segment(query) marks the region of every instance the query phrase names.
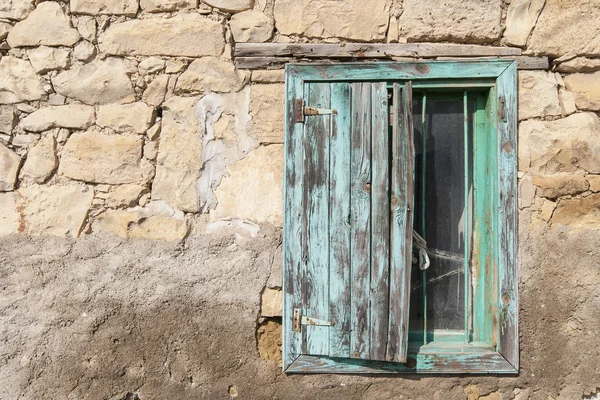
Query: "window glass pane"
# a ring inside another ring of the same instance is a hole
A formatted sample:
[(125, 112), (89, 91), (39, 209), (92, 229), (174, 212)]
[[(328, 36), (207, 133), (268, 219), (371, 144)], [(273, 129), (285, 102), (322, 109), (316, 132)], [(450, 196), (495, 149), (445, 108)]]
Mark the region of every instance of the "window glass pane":
[[(431, 93), (426, 100), (426, 115), (425, 122), (426, 136), (425, 155), (423, 153), (422, 98), (421, 93), (415, 93), (413, 114), (414, 122), (416, 168), (415, 173), (415, 200), (414, 227), (427, 241), (431, 265), (426, 272), (426, 318), (428, 331), (440, 329), (463, 330), (465, 326), (464, 277), (463, 273), (464, 257), (464, 238), (465, 218), (470, 219), (470, 215), (465, 215), (465, 195), (464, 106), (461, 92), (454, 95), (447, 94), (443, 97)], [(422, 274), (416, 265), (412, 272), (411, 331), (423, 330), (424, 305)], [(472, 118), (468, 123), (470, 137), (472, 137)], [(468, 115), (473, 115), (474, 106), (471, 101)], [(425, 171), (423, 171), (423, 161), (425, 157)]]

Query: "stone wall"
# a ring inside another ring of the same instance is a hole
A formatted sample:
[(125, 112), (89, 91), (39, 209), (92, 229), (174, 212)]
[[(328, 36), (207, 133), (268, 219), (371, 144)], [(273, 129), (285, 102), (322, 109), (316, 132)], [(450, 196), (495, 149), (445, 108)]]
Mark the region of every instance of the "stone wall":
[[(299, 396), (387, 399), (401, 394), (407, 398), (559, 398), (576, 399), (596, 391), (600, 381), (597, 308), (600, 304), (600, 273), (597, 266), (600, 218), (600, 3), (595, 0), (402, 0), (81, 0), (59, 1), (3, 0), (0, 4), (0, 275), (8, 284), (0, 284), (0, 398), (61, 398), (82, 397), (120, 399), (134, 391), (142, 398), (259, 398)], [(279, 70), (238, 70), (231, 60), (234, 43), (267, 41), (283, 43), (403, 42), (444, 42), (522, 47), (524, 54), (549, 56), (551, 70), (519, 71), (519, 175), (522, 371), (519, 378), (426, 378), (420, 381), (352, 377), (286, 377), (279, 372), (278, 357), (281, 256), (283, 132), (283, 72)]]

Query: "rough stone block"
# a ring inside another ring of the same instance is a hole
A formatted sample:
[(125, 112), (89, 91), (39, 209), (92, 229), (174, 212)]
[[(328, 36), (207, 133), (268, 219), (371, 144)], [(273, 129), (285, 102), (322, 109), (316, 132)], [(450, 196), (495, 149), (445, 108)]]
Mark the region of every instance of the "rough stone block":
[(261, 143), (283, 143), (284, 109), (284, 85), (279, 84), (259, 85), (254, 84), (251, 89), (250, 111), (252, 118), (252, 126), (250, 130), (252, 135)]
[(200, 122), (194, 113), (198, 98), (172, 97), (164, 103), (158, 155), (156, 163), (156, 175), (152, 187), (152, 198), (156, 200), (163, 200), (171, 206), (184, 211), (193, 212), (199, 211), (199, 199), (196, 185), (203, 165), (201, 139), (203, 132)]
[[(453, 0), (441, 2), (434, 0), (403, 0), (403, 12), (399, 19), (400, 36), (410, 41), (455, 41), (473, 43), (489, 43), (499, 38), (502, 31), (501, 23), (502, 7), (502, 0), (481, 0), (475, 1)], [(374, 12), (370, 7), (366, 7), (365, 11), (370, 13)]]
[(275, 25), (280, 34), (287, 35), (301, 35), (309, 37), (326, 38), (334, 37), (348, 39), (366, 41), (378, 41), (385, 40), (389, 17), (388, 13), (390, 8), (391, 0), (354, 0), (339, 2), (334, 2), (327, 0), (276, 0), (274, 9)]
[(555, 71), (565, 73), (583, 73), (600, 71), (600, 59), (593, 59), (582, 57), (578, 57), (561, 63), (556, 66)]
[(265, 42), (269, 40), (273, 34), (274, 25), (274, 21), (263, 13), (256, 11), (246, 11), (233, 15), (230, 21), (230, 26), (235, 42), (247, 42), (256, 43)]
[(11, 140), (11, 144), (16, 147), (25, 147), (27, 148), (39, 140), (40, 136), (39, 134), (15, 134)]
[(183, 14), (167, 19), (155, 18), (140, 20), (133, 20), (110, 26), (101, 39), (100, 48), (103, 53), (118, 55), (154, 55), (195, 57), (208, 56), (218, 56), (222, 54), (225, 46), (224, 33), (224, 28), (221, 23), (195, 14)]
[(96, 122), (98, 126), (103, 127), (110, 128), (118, 132), (130, 132), (142, 134), (153, 124), (155, 113), (153, 108), (142, 102), (133, 103), (123, 105), (115, 104), (105, 105), (98, 108), (97, 120)]
[(67, 105), (43, 107), (30, 114), (21, 121), (21, 128), (26, 131), (35, 132), (40, 132), (55, 128), (86, 129), (93, 124), (95, 113), (94, 108), (90, 106), (73, 104)]
[(149, 140), (155, 140), (159, 138), (160, 132), (162, 119), (158, 118), (156, 123), (149, 129), (147, 130), (146, 134)]
[(389, 26), (387, 35), (386, 40), (387, 43), (398, 43), (400, 34), (399, 32), (398, 17), (394, 15), (391, 15), (390, 18), (389, 22)]
[(268, 320), (259, 326), (257, 333), (257, 345), (260, 356), (265, 360), (276, 361), (281, 365), (282, 359), (282, 352), (281, 348), (282, 342), (282, 324), (272, 320)]
[(5, 56), (0, 59), (0, 104), (4, 104), (17, 103), (23, 101), (33, 101), (45, 98), (46, 94), (43, 86), (44, 82), (35, 72), (30, 63), (30, 62), (9, 56)]
[(600, 192), (600, 175), (587, 175), (586, 178), (589, 184), (589, 189), (593, 192)]
[(88, 64), (65, 71), (55, 76), (52, 80), (53, 85), (57, 93), (83, 102), (89, 104), (128, 103), (135, 100), (135, 94), (126, 70), (123, 66), (113, 62), (96, 60)]
[(96, 49), (94, 45), (87, 41), (83, 40), (78, 42), (74, 48), (73, 52), (73, 56), (78, 60), (84, 62), (88, 62), (96, 56)]
[(535, 197), (535, 187), (530, 176), (526, 174), (521, 180), (519, 186), (519, 208), (525, 208), (529, 207), (533, 204)]
[(48, 105), (63, 105), (66, 103), (66, 99), (64, 96), (54, 93), (52, 94), (50, 94), (48, 98)]
[(240, 90), (248, 78), (248, 73), (243, 71), (237, 70), (231, 62), (212, 57), (203, 57), (192, 62), (184, 73), (178, 78), (175, 90), (176, 94), (185, 93), (201, 94), (209, 91), (218, 92), (227, 92)]
[(565, 88), (561, 87), (559, 89), (559, 97), (561, 108), (562, 114), (566, 116), (571, 114), (577, 111), (577, 110), (573, 93)]
[(48, 46), (41, 46), (29, 52), (29, 59), (34, 69), (37, 73), (42, 74), (52, 70), (65, 69), (69, 64), (69, 51), (65, 49), (46, 47)]
[(32, 235), (53, 235), (63, 237), (78, 237), (84, 225), (94, 196), (91, 188), (81, 185), (72, 184), (65, 186), (40, 186), (36, 185), (18, 190), (25, 202), (23, 214), (25, 223), (25, 232)]
[(283, 261), (282, 246), (280, 245), (275, 252), (273, 257), (273, 261), (271, 267), (271, 272), (267, 284), (267, 288), (277, 288), (281, 289), (283, 285)]
[(93, 231), (105, 231), (114, 233), (121, 237), (125, 237), (158, 240), (175, 241), (182, 240), (187, 235), (188, 229), (183, 213), (176, 211), (156, 202), (152, 202), (145, 208), (137, 207), (126, 210), (108, 210), (96, 218), (92, 226)]
[(146, 12), (160, 12), (173, 11), (185, 9), (193, 9), (197, 7), (198, 0), (141, 0), (140, 5), (141, 9)]
[(156, 77), (149, 83), (142, 96), (142, 101), (150, 105), (155, 106), (159, 106), (164, 100), (166, 95), (169, 82), (169, 75), (164, 74)]
[(27, 180), (30, 180), (39, 184), (43, 183), (48, 179), (58, 166), (58, 159), (56, 153), (56, 142), (53, 136), (49, 134), (45, 136), (28, 152), (27, 157), (21, 172), (21, 177)]
[(275, 144), (267, 146), (261, 146), (251, 152), (242, 160), (227, 168), (227, 173), (215, 191), (218, 204), (216, 208), (211, 214), (213, 220), (229, 217), (235, 217), (258, 222), (269, 222), (280, 227), (282, 223), (282, 193), (283, 145)]
[(5, 191), (10, 191), (14, 190), (20, 165), (21, 165), (21, 157), (0, 143), (0, 192)]
[(555, 175), (535, 175), (531, 177), (533, 184), (538, 187), (538, 195), (550, 199), (555, 199), (558, 197), (566, 195), (575, 195), (588, 190), (589, 184), (583, 175), (563, 174), (557, 174)]
[(137, 14), (138, 8), (138, 0), (70, 0), (70, 9), (73, 14), (83, 14), (96, 15), (105, 14), (124, 15), (133, 17)]
[(600, 229), (600, 193), (596, 193), (586, 197), (563, 200), (559, 202), (552, 217), (552, 223), (568, 226), (574, 229)]
[(600, 41), (597, 34), (600, 30), (600, 5), (597, 1), (579, 0), (568, 1), (560, 0), (546, 0), (546, 3), (533, 31), (528, 47), (532, 52), (557, 57), (571, 53), (581, 55), (600, 55)]
[(165, 60), (155, 57), (150, 57), (141, 61), (138, 65), (138, 67), (140, 74), (144, 75), (156, 73), (162, 71), (165, 67)]
[(278, 317), (282, 316), (282, 306), (283, 300), (282, 291), (277, 289), (265, 288), (262, 294), (261, 307), (261, 316), (266, 317)]
[(574, 74), (566, 76), (564, 80), (566, 86), (573, 94), (577, 108), (585, 110), (600, 111), (600, 71), (588, 74)]
[(129, 207), (135, 206), (141, 196), (148, 189), (144, 186), (132, 184), (127, 184), (125, 185), (119, 185), (116, 189), (109, 193), (106, 198), (106, 202), (107, 206), (112, 208)]
[(525, 46), (532, 30), (533, 29), (546, 0), (512, 0), (509, 6), (506, 19), (506, 28), (504, 32), (504, 39), (507, 44), (519, 46)]
[(18, 121), (18, 118), (12, 106), (0, 106), (0, 133), (4, 133), (10, 135), (13, 129), (16, 125)]
[(4, 40), (7, 36), (10, 30), (12, 29), (13, 25), (7, 22), (1, 21), (0, 19), (0, 40)]
[(600, 122), (597, 115), (593, 113), (577, 113), (565, 118), (553, 121), (524, 121), (519, 126), (519, 169), (523, 171), (531, 170), (535, 174), (541, 175), (565, 172), (570, 173), (580, 170), (595, 174), (600, 174), (600, 164), (597, 159), (600, 152)]
[(284, 83), (284, 69), (278, 70), (256, 70), (252, 71), (252, 75), (251, 78), (252, 82), (261, 83)]
[(114, 184), (137, 183), (145, 181), (145, 172), (140, 164), (142, 152), (142, 139), (136, 135), (107, 135), (91, 131), (71, 135), (62, 151), (59, 173), (69, 178), (88, 182)]
[(216, 8), (220, 9), (224, 11), (233, 12), (238, 12), (250, 9), (254, 6), (254, 0), (204, 0), (203, 3)]
[(8, 44), (12, 47), (35, 46), (43, 45), (50, 46), (73, 46), (80, 38), (78, 31), (72, 27), (68, 17), (57, 2), (47, 1), (37, 5), (36, 9), (29, 14), (25, 20), (17, 23), (9, 33), (7, 39)]
[(182, 71), (185, 68), (186, 64), (182, 61), (175, 59), (168, 59), (166, 62), (165, 69), (165, 73), (172, 74), (178, 73)]
[(155, 160), (158, 154), (158, 143), (156, 142), (149, 142), (144, 145), (143, 150), (143, 154), (145, 158), (151, 160)]
[(21, 20), (25, 18), (35, 7), (34, 0), (3, 0), (0, 4), (0, 19), (17, 20)]
[(542, 71), (520, 71), (518, 75), (519, 86), (518, 117), (521, 120), (537, 117), (541, 117), (553, 115), (561, 115), (561, 110), (558, 92), (558, 84), (553, 73)]
[(540, 217), (546, 222), (550, 221), (551, 218), (554, 211), (556, 207), (556, 203), (552, 201), (546, 200), (542, 203), (540, 214)]
[(97, 28), (96, 21), (93, 17), (82, 15), (78, 17), (78, 21), (77, 28), (81, 36), (85, 39), (93, 43), (96, 43)]

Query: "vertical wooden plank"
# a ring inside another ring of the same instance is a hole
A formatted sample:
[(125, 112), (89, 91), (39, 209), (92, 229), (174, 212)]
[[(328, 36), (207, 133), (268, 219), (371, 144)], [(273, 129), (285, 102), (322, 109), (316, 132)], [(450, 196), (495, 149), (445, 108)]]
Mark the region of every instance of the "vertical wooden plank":
[[(422, 119), (421, 124), (422, 136), (422, 140), (421, 183), (421, 235), (426, 241), (426, 194), (427, 182), (426, 178), (427, 156), (427, 93), (425, 89), (422, 96), (422, 110), (421, 115)], [(423, 344), (428, 344), (427, 312), (427, 271), (422, 269), (421, 273), (423, 312)]]
[(351, 298), (351, 357), (355, 358), (368, 359), (370, 355), (369, 305), (370, 269), (370, 196), (371, 174), (371, 92), (369, 83), (352, 83), (351, 89), (352, 136), (351, 163)]
[[(488, 172), (490, 168), (488, 155), (490, 151), (488, 141), (492, 133), (489, 118), (490, 112), (486, 95), (477, 98), (476, 125), (473, 138), (473, 150), (474, 154), (473, 165), (473, 222), (472, 226), (473, 246), (471, 265), (471, 285), (473, 314), (472, 321), (472, 336), (475, 341), (485, 341), (485, 317), (487, 310), (485, 303), (485, 277), (486, 267), (485, 262), (489, 245), (489, 236), (486, 221), (488, 215), (489, 193), (487, 182)], [(490, 91), (496, 93), (493, 87)]]
[(498, 192), (499, 196), (498, 229), (499, 252), (498, 256), (500, 287), (500, 297), (499, 301), (500, 319), (499, 327), (500, 333), (499, 350), (510, 364), (517, 369), (519, 368), (518, 300), (517, 231), (517, 163), (516, 159), (517, 151), (517, 106), (516, 63), (512, 63), (497, 79), (498, 95), (501, 104), (504, 99), (504, 113), (498, 117), (498, 141), (497, 145), (498, 161)]
[(463, 264), (464, 306), (464, 327), (465, 343), (468, 343), (470, 338), (469, 319), (470, 312), (469, 309), (470, 302), (469, 277), (470, 254), (469, 243), (469, 238), (470, 232), (469, 225), (471, 209), (469, 207), (469, 189), (470, 185), (469, 162), (471, 155), (469, 149), (469, 125), (468, 102), (468, 93), (465, 89), (463, 92), (463, 124), (463, 141), (464, 163), (464, 208), (463, 249), (464, 251), (463, 255), (464, 259)]
[(330, 318), (335, 325), (330, 328), (330, 343), (329, 356), (334, 357), (350, 357), (350, 304), (351, 300), (350, 251), (350, 158), (351, 145), (350, 85), (346, 83), (331, 83), (331, 108), (337, 112), (331, 119), (330, 154), (330, 215), (329, 219), (330, 239), (329, 264), (330, 272), (329, 286), (330, 306)]
[[(305, 195), (306, 251), (305, 298), (305, 314), (310, 317), (329, 321), (329, 149), (330, 115), (305, 116), (305, 178), (304, 187)], [(305, 334), (305, 354), (318, 355), (329, 355), (329, 326), (306, 325), (302, 327)], [(306, 102), (309, 107), (330, 108), (330, 83), (311, 83), (304, 86), (308, 88)]]
[(402, 84), (394, 83), (394, 115), (392, 139), (392, 176), (391, 199), (391, 241), (390, 288), (390, 306), (389, 329), (387, 352), (387, 361), (407, 362), (407, 344), (409, 313), (410, 281), (412, 254), (412, 235), (414, 183), (414, 153), (412, 111), (412, 90), (411, 83)]
[(303, 98), (303, 83), (301, 78), (286, 67), (286, 78), (285, 89), (286, 93), (284, 137), (285, 157), (285, 169), (283, 186), (285, 208), (283, 238), (284, 277), (283, 282), (284, 301), (283, 314), (283, 371), (301, 354), (302, 334), (292, 330), (293, 308), (302, 308), (302, 291), (301, 284), (303, 255), (302, 251), (303, 201), (303, 159), (304, 155), (303, 142), (303, 124), (295, 122), (294, 108), (295, 100)]
[(475, 162), (473, 170), (474, 190), (473, 257), (472, 261), (474, 320), (473, 333), (476, 340), (485, 341), (496, 347), (498, 338), (493, 332), (498, 323), (496, 301), (498, 288), (497, 273), (497, 250), (494, 238), (497, 233), (497, 170), (497, 151), (496, 146), (497, 140), (498, 111), (497, 86), (491, 88), (485, 105), (484, 120), (484, 132), (478, 131), (474, 143)]
[(371, 192), (371, 249), (370, 308), (370, 360), (385, 360), (389, 323), (389, 285), (390, 241), (389, 164), (390, 159), (387, 84), (384, 82), (371, 84), (371, 126), (372, 142), (371, 167), (372, 171)]

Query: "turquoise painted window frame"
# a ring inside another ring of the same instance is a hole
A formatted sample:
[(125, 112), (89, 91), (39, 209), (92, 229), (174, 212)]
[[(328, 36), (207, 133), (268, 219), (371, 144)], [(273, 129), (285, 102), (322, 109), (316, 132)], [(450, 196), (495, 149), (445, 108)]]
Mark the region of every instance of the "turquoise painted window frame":
[(473, 183), (474, 187), (473, 243), (474, 249), (472, 261), (478, 270), (477, 283), (478, 292), (473, 294), (473, 301), (479, 302), (474, 315), (474, 341), (467, 343), (459, 341), (435, 342), (408, 350), (408, 363), (396, 363), (344, 358), (335, 358), (298, 354), (294, 346), (295, 334), (292, 328), (293, 308), (298, 302), (290, 288), (295, 276), (294, 267), (288, 261), (294, 249), (292, 234), (287, 228), (295, 216), (288, 209), (289, 196), (286, 183), (293, 170), (294, 161), (286, 150), (286, 172), (284, 176), (284, 244), (283, 370), (287, 373), (434, 373), (519, 374), (517, 244), (517, 71), (515, 60), (496, 60), (319, 64), (286, 64), (285, 147), (301, 133), (294, 119), (294, 99), (301, 98), (305, 82), (340, 82), (375, 81), (398, 82), (411, 81), (414, 89), (454, 89), (485, 88), (488, 94), (484, 109), (478, 117), (483, 125), (474, 139)]

